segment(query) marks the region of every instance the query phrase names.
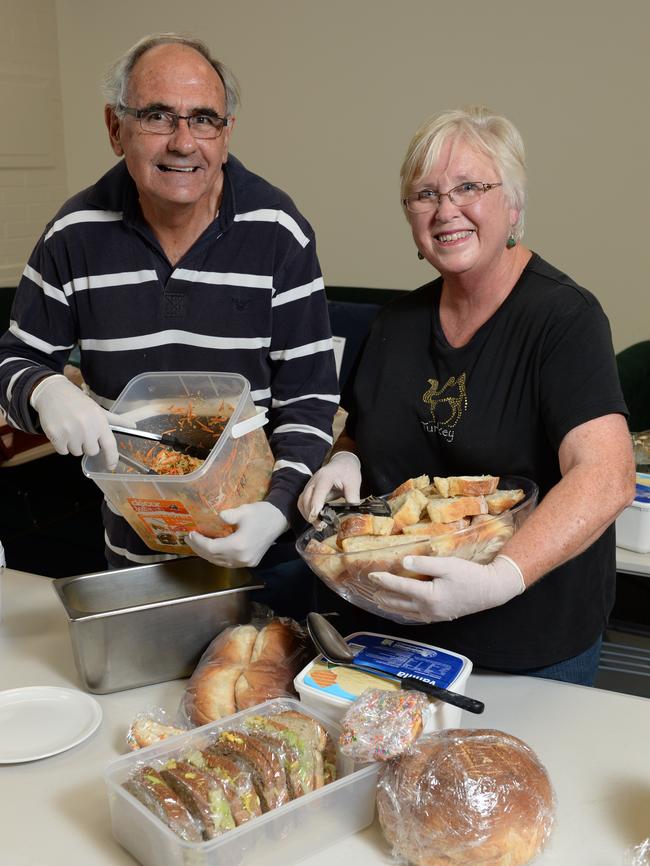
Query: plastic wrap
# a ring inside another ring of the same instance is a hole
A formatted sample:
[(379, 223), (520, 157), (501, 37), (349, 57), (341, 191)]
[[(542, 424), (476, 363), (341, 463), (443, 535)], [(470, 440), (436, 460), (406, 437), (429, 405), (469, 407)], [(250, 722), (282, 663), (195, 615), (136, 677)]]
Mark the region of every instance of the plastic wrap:
[(484, 729), (452, 729), (421, 737), (410, 752), (383, 765), (378, 786), (377, 809), (382, 830), (395, 855), (417, 866), (464, 866), (468, 863), (484, 863), (493, 866), (523, 866), (542, 850), (550, 835), (555, 816), (555, 796), (546, 770), (530, 747), (516, 737), (500, 731)]
[(623, 866), (650, 866), (650, 837), (638, 845), (636, 845), (626, 851), (623, 863)]
[(409, 749), (421, 734), (430, 708), (429, 700), (423, 693), (408, 690), (390, 691), (374, 688), (365, 690), (345, 713), (341, 721), (342, 731), (338, 742), (342, 753), (358, 762), (385, 761), (400, 755)]
[(306, 630), (292, 619), (274, 617), (269, 619), (256, 619), (251, 624), (229, 627), (217, 636), (207, 648), (187, 684), (181, 704), (181, 715), (191, 725), (202, 725), (257, 705), (272, 698), (295, 696), (293, 681), (308, 659), (308, 638)]
[(296, 703), (277, 700), (271, 707), (266, 703), (259, 714), (249, 713), (236, 716), (222, 728), (200, 737), (200, 731), (190, 746), (182, 738), (174, 748), (170, 742), (170, 751), (138, 763), (122, 786), (185, 841), (209, 840), (323, 786), (336, 778), (336, 757), (334, 744), (327, 730), (313, 717), (296, 709)]
[(152, 707), (137, 714), (132, 721), (127, 732), (126, 741), (130, 750), (136, 750), (187, 732), (190, 726), (177, 724), (171, 719), (169, 713), (162, 707)]
[[(404, 624), (413, 624), (417, 621), (396, 613), (386, 612), (375, 603), (376, 586), (367, 579), (370, 572), (383, 571), (415, 579), (430, 579), (404, 569), (402, 563), (405, 556), (455, 556), (479, 563), (489, 563), (536, 506), (538, 488), (531, 480), (511, 475), (500, 479), (498, 493), (523, 489), (524, 499), (509, 509), (495, 514), (483, 513), (444, 524), (424, 521), (428, 512), (427, 497), (420, 489), (411, 491), (413, 513), (409, 519), (416, 521), (396, 529), (397, 521), (390, 532), (387, 525), (373, 526), (368, 530), (369, 534), (358, 539), (344, 537), (340, 524), (320, 524), (305, 531), (296, 542), (296, 549), (310, 568), (329, 588), (347, 601), (373, 614)], [(369, 515), (349, 515), (358, 519), (369, 521)]]

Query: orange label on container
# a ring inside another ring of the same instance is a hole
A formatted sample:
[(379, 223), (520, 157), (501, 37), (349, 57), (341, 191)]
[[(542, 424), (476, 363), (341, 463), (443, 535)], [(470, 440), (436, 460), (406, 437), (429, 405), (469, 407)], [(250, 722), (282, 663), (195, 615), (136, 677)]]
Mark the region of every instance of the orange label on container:
[(178, 552), (191, 552), (186, 543), (186, 535), (197, 528), (194, 518), (188, 512), (182, 502), (173, 500), (147, 500), (131, 498), (128, 501), (149, 535), (154, 539), (157, 546), (161, 545), (165, 548), (182, 548)]
[(188, 514), (187, 510), (182, 502), (173, 500), (165, 500), (128, 498), (128, 502), (136, 513), (140, 515), (146, 514), (159, 513)]

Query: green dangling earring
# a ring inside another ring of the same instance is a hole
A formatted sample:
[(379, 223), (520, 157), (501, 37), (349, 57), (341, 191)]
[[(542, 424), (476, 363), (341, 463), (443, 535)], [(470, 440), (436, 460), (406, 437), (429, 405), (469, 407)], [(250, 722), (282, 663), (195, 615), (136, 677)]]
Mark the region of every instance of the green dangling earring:
[(506, 247), (507, 249), (511, 249), (515, 246), (516, 246), (517, 241), (513, 234), (512, 235), (511, 233), (506, 242)]

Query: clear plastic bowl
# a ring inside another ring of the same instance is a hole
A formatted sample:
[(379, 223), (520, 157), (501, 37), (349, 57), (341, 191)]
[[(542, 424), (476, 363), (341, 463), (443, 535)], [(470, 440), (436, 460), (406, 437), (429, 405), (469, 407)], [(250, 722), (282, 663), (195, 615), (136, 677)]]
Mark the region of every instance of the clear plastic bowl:
[(406, 555), (428, 555), (455, 556), (479, 563), (490, 562), (504, 544), (527, 518), (536, 505), (539, 489), (532, 480), (516, 476), (502, 476), (499, 483), (498, 490), (523, 489), (525, 496), (517, 505), (500, 515), (496, 515), (464, 529), (412, 541), (405, 535), (386, 536), (387, 543), (384, 547), (350, 553), (340, 552), (327, 553), (307, 550), (310, 540), (323, 541), (338, 532), (335, 526), (312, 526), (300, 536), (296, 544), (297, 551), (311, 569), (330, 589), (349, 602), (371, 613), (405, 624), (417, 622), (397, 614), (388, 614), (374, 603), (374, 588), (367, 579), (369, 572), (384, 571), (415, 579), (428, 579), (405, 569), (401, 562)]

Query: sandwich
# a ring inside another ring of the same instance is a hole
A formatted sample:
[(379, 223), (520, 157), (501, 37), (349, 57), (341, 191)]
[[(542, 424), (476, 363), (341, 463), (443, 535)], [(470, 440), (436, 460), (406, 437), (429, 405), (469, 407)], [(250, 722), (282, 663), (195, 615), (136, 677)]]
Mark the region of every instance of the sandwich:
[(145, 766), (136, 772), (123, 786), (126, 790), (176, 834), (180, 838), (188, 842), (199, 842), (203, 840), (202, 825), (191, 813), (185, 804), (168, 784), (159, 771), (149, 766)]
[(208, 754), (222, 754), (236, 759), (246, 767), (259, 798), (263, 813), (267, 812), (289, 801), (286, 773), (282, 759), (273, 748), (256, 736), (238, 731), (222, 731), (211, 745), (204, 751)]
[(221, 783), (213, 774), (203, 771), (189, 762), (172, 760), (168, 762), (161, 771), (161, 776), (183, 802), (196, 821), (202, 825), (204, 839), (208, 840), (236, 827), (231, 808)]
[(236, 825), (239, 826), (252, 818), (262, 814), (261, 804), (249, 773), (247, 765), (233, 757), (206, 751), (204, 752), (197, 751), (190, 754), (187, 758), (188, 762), (213, 775), (220, 783), (227, 799)]

